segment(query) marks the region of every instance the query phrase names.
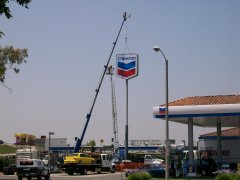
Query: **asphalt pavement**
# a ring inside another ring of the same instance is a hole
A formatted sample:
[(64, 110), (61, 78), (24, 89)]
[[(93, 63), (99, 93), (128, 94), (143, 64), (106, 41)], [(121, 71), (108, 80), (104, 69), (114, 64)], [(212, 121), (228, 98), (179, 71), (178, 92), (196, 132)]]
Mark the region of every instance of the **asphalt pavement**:
[[(72, 180), (79, 179), (96, 180), (102, 179), (107, 180), (126, 180), (125, 173), (118, 172), (116, 173), (104, 173), (104, 172), (100, 174), (94, 173), (88, 173), (88, 175), (82, 175), (76, 174), (72, 176), (70, 176), (65, 173), (57, 173), (51, 174), (51, 180)], [(0, 175), (0, 180), (16, 180), (18, 179), (16, 175), (3, 175), (1, 172)]]

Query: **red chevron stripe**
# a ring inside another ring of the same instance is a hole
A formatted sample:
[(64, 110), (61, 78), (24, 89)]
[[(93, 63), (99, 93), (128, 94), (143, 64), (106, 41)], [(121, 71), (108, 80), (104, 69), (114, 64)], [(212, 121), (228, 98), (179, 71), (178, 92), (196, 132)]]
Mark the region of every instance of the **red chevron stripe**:
[(127, 77), (131, 77), (129, 76), (135, 75), (136, 71), (136, 69), (132, 69), (128, 71), (123, 71), (125, 70), (118, 69), (117, 74), (120, 76)]

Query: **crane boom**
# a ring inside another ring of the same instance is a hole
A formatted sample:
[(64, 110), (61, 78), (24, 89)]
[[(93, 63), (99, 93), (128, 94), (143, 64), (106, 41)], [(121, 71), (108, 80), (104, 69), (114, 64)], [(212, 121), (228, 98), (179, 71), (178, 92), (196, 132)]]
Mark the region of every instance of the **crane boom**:
[(114, 71), (114, 68), (111, 66), (109, 66), (107, 70), (106, 74), (110, 75), (111, 90), (112, 102), (112, 111), (113, 127), (113, 132), (114, 136), (113, 140), (114, 146), (114, 153), (115, 153), (118, 147), (118, 132), (117, 115), (116, 101), (115, 88), (115, 83), (112, 76)]
[(82, 144), (83, 139), (91, 116), (95, 103), (98, 96), (98, 94), (102, 84), (102, 82), (106, 73), (106, 71), (112, 56), (114, 50), (120, 34), (125, 21), (127, 20), (127, 14), (126, 11), (123, 15), (123, 20), (120, 28), (116, 38), (115, 42), (113, 42), (113, 46), (109, 57), (106, 63), (106, 65), (104, 65), (104, 68), (98, 84), (97, 89), (95, 89), (95, 93), (92, 104), (91, 105), (89, 112), (86, 116), (86, 121), (84, 126), (83, 131), (80, 138), (77, 138), (76, 143), (74, 150), (74, 152), (79, 152), (80, 148)]

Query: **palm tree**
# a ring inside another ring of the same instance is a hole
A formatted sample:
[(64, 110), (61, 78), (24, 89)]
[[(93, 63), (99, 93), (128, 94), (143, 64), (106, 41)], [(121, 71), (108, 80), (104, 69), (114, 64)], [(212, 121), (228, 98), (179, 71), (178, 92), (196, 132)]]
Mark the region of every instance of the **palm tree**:
[(101, 146), (103, 146), (104, 140), (102, 139), (100, 139)]

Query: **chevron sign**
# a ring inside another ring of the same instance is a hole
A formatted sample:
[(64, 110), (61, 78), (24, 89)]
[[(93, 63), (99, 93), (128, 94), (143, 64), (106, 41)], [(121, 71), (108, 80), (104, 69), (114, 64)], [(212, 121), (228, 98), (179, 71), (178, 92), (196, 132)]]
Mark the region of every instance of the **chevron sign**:
[(132, 54), (120, 54), (116, 55), (116, 67), (117, 65), (116, 71), (116, 75), (124, 79), (129, 79), (137, 76), (138, 74), (138, 54), (130, 53)]

